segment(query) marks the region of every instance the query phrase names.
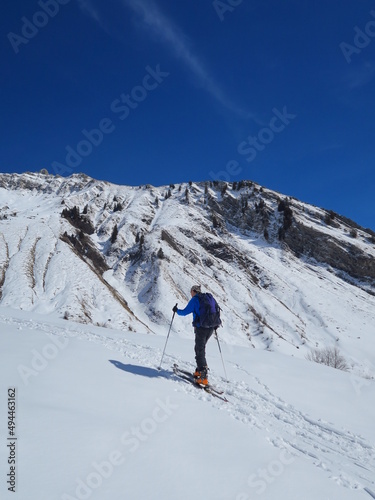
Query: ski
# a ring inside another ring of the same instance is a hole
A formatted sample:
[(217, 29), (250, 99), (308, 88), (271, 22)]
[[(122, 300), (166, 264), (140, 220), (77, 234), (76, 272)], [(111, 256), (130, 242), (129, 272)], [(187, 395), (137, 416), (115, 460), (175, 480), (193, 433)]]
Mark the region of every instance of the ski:
[(179, 378), (184, 380), (188, 383), (192, 384), (195, 387), (199, 389), (203, 389), (204, 391), (221, 400), (225, 402), (229, 402), (227, 398), (219, 393), (215, 392), (212, 387), (208, 386), (205, 386), (198, 384), (189, 377), (184, 374), (180, 372), (174, 371), (175, 375)]
[(224, 391), (217, 389), (210, 385), (206, 386), (196, 383), (193, 374), (183, 369), (179, 368), (177, 364), (173, 364), (173, 370), (176, 375), (186, 381), (189, 382), (196, 387), (204, 390), (211, 395), (220, 399), (225, 402), (229, 402), (227, 398), (223, 395)]
[[(186, 375), (192, 382), (196, 382), (192, 373), (186, 370), (182, 369), (176, 364), (174, 364), (173, 367), (174, 370), (180, 372), (180, 373)], [(210, 385), (205, 387), (209, 387), (214, 391), (219, 394), (223, 394), (224, 392), (225, 391), (216, 388), (210, 384), (208, 384)]]

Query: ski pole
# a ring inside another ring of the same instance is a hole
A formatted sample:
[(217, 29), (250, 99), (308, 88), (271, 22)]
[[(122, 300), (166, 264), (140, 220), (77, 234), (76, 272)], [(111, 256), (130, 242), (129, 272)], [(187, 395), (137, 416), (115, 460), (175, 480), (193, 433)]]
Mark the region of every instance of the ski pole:
[[(165, 352), (168, 340), (172, 325), (175, 314), (175, 312), (174, 310), (172, 317), (172, 318), (168, 332), (164, 348), (162, 356), (158, 370), (161, 370), (161, 367)], [(176, 305), (175, 307), (177, 307), (177, 302)]]
[(228, 379), (226, 371), (223, 357), (220, 344), (219, 342), (218, 333), (217, 335), (217, 331), (215, 328), (215, 336), (217, 340), (218, 345), (221, 357), (222, 362), (225, 375), (226, 380), (228, 383)]

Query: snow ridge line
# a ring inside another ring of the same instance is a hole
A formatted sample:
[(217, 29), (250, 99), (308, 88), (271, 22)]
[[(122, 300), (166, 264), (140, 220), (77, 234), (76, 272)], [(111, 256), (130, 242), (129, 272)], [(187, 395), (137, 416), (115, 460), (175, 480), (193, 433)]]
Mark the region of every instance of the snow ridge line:
[(55, 241), (55, 243), (54, 247), (52, 251), (50, 251), (45, 263), (44, 270), (43, 268), (42, 281), (43, 290), (45, 293), (46, 289), (46, 278), (49, 267), (50, 262), (56, 253), (59, 240), (56, 236), (56, 234), (48, 222), (48, 227), (51, 233), (52, 233), (52, 237)]
[(364, 491), (370, 495), (374, 500), (375, 498), (375, 493), (370, 490), (369, 489), (365, 487), (364, 490)]
[(2, 294), (2, 288), (4, 284), (7, 270), (9, 266), (9, 248), (3, 233), (0, 233), (3, 241), (4, 242), (5, 252), (5, 260), (3, 264), (2, 265), (0, 280), (0, 300), (1, 302)]
[(29, 253), (28, 262), (26, 262), (27, 269), (25, 274), (30, 280), (31, 284), (31, 288), (34, 294), (35, 294), (36, 279), (35, 274), (35, 269), (36, 249), (37, 245), (41, 237), (37, 237), (34, 242), (31, 248)]
[(45, 266), (43, 272), (42, 280), (43, 286), (43, 290), (45, 293), (46, 289), (46, 277), (48, 270), (50, 261), (55, 253), (57, 248), (57, 242), (56, 240), (54, 250), (50, 252), (46, 261)]

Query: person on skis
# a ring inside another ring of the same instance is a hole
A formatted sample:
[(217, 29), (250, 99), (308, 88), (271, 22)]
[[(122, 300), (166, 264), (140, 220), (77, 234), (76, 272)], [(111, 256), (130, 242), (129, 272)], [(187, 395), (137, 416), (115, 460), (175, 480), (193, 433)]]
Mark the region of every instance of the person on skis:
[(200, 304), (199, 297), (201, 293), (201, 289), (200, 285), (193, 285), (190, 292), (191, 294), (191, 298), (187, 305), (184, 309), (178, 309), (177, 304), (173, 307), (173, 311), (180, 316), (186, 316), (192, 313), (193, 315), (193, 323), (195, 334), (195, 358), (197, 367), (194, 373), (194, 378), (198, 384), (208, 385), (208, 380), (207, 376), (208, 368), (206, 358), (206, 344), (214, 332), (215, 328), (213, 327), (206, 328), (201, 326), (200, 321)]

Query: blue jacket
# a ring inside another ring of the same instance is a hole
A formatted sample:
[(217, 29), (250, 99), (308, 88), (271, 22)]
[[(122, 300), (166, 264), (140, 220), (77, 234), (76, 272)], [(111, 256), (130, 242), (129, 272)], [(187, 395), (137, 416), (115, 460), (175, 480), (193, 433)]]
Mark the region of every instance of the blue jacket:
[(200, 326), (199, 322), (200, 310), (199, 304), (199, 300), (197, 295), (195, 295), (195, 296), (191, 298), (187, 305), (184, 309), (177, 309), (177, 315), (182, 316), (187, 316), (187, 315), (192, 313), (193, 315), (193, 325), (198, 327)]

